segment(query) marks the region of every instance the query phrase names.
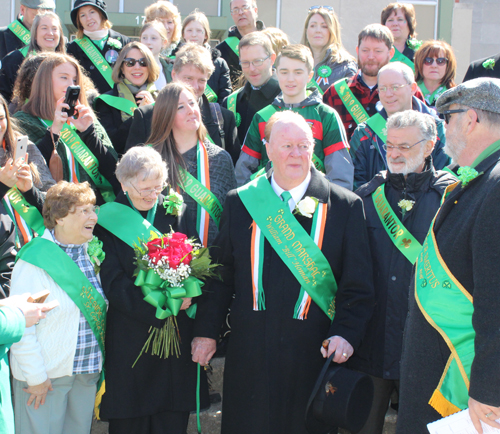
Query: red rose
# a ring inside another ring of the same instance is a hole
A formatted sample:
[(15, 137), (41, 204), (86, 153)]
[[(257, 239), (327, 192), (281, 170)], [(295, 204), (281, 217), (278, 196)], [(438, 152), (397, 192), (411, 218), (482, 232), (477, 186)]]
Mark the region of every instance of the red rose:
[(148, 252), (151, 253), (158, 251), (161, 247), (161, 240), (160, 238), (156, 238), (146, 243), (146, 245), (148, 248)]
[(178, 232), (174, 232), (172, 235), (172, 240), (178, 240), (184, 243), (187, 239), (187, 236), (185, 234)]
[(182, 261), (183, 264), (188, 265), (189, 265), (192, 259), (192, 255), (191, 254), (187, 254)]
[(177, 269), (181, 261), (179, 260), (182, 259), (178, 256), (172, 256), (171, 258), (170, 256), (169, 264), (172, 269)]
[(157, 251), (153, 253), (150, 252), (149, 255), (149, 257), (155, 266), (162, 257), (162, 255), (160, 251)]

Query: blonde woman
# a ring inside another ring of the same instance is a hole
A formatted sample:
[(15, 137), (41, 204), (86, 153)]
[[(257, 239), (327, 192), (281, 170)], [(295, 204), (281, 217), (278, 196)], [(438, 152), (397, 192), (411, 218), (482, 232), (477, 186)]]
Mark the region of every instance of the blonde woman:
[(174, 58), (181, 38), (181, 16), (176, 6), (171, 2), (164, 0), (158, 0), (157, 2), (150, 5), (144, 11), (146, 23), (155, 20), (160, 20), (163, 24), (167, 32), (168, 40), (168, 46), (164, 49), (162, 54), (167, 57)]

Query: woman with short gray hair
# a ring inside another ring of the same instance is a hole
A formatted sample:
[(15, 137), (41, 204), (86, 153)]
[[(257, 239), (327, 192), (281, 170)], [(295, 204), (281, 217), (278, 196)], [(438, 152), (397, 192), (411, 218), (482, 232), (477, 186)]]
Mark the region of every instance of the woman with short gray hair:
[[(104, 205), (101, 210), (99, 224), (107, 230), (107, 236), (103, 237), (106, 259), (101, 272), (103, 287), (110, 303), (106, 333), (106, 389), (101, 406), (101, 416), (109, 421), (109, 434), (146, 433), (185, 434), (190, 411), (195, 410), (196, 386), (196, 364), (191, 361), (190, 343), (192, 339), (193, 320), (187, 316), (186, 310), (191, 304), (191, 298), (184, 298), (181, 310), (176, 318), (178, 324), (180, 352), (179, 357), (162, 358), (145, 351), (136, 362), (152, 327), (161, 329), (167, 321), (155, 318), (156, 308), (146, 302), (140, 288), (134, 284), (135, 256), (132, 246), (140, 238), (147, 241), (158, 232), (164, 234), (173, 231), (184, 233), (189, 237), (197, 235), (192, 219), (187, 218), (186, 208), (181, 197), (166, 186), (168, 170), (160, 154), (150, 146), (130, 148), (117, 164), (116, 175), (124, 191), (118, 195), (115, 202)], [(201, 383), (202, 406), (209, 404), (206, 378), (202, 372)], [(165, 198), (161, 192), (168, 194)]]

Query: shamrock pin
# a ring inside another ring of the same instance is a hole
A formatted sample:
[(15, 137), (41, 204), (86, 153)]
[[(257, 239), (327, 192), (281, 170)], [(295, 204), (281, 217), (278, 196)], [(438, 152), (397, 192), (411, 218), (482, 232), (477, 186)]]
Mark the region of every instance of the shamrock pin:
[(493, 70), (495, 66), (495, 60), (492, 58), (490, 58), (483, 62), (482, 65), (485, 69), (489, 69)]
[(409, 248), (411, 244), (411, 239), (407, 239), (405, 237), (402, 241), (402, 245), (403, 244), (405, 248)]
[(463, 166), (458, 169), (458, 177), (461, 182), (463, 187), (467, 186), (467, 184), (478, 176), (479, 174), (476, 170), (468, 166)]

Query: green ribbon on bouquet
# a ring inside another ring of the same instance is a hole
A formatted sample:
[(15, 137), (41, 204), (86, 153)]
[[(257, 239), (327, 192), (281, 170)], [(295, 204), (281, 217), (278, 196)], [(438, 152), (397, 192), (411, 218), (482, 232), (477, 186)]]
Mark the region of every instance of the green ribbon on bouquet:
[[(140, 269), (134, 284), (140, 287), (144, 296), (144, 300), (156, 308), (156, 318), (162, 320), (167, 318), (172, 315), (177, 316), (182, 305), (182, 298), (193, 298), (202, 295), (201, 287), (205, 284), (201, 281), (193, 276), (186, 278), (183, 282), (184, 287), (171, 287), (168, 281), (163, 280), (154, 270), (150, 269), (147, 271)], [(192, 305), (185, 311), (190, 318), (194, 318), (196, 311), (196, 305)]]

